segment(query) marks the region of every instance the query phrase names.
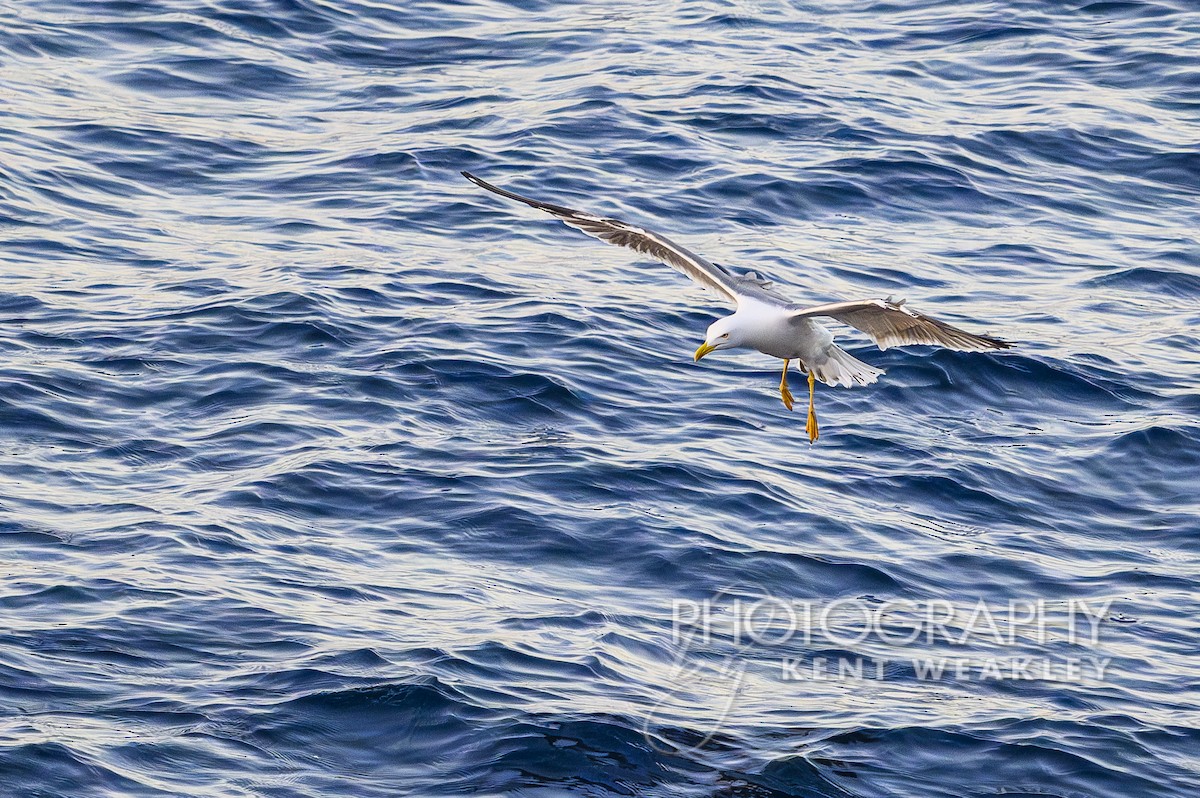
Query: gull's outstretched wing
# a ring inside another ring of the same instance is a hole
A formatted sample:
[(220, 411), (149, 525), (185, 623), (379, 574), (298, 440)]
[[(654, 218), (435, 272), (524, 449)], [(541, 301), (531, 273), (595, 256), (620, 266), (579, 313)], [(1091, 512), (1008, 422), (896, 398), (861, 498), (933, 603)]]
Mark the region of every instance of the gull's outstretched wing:
[(864, 332), (884, 351), (892, 346), (915, 345), (934, 345), (962, 351), (984, 351), (1010, 348), (1011, 344), (992, 337), (970, 333), (902, 306), (905, 300), (894, 302), (889, 299), (873, 299), (849, 301), (796, 309), (791, 315), (792, 319), (827, 316)]
[(739, 291), (746, 292), (741, 279), (656, 233), (615, 219), (605, 218), (557, 205), (534, 200), (500, 188), (464, 171), (462, 175), (475, 184), (498, 195), (521, 202), (555, 216), (566, 224), (610, 244), (627, 247), (667, 264), (700, 284), (737, 304)]

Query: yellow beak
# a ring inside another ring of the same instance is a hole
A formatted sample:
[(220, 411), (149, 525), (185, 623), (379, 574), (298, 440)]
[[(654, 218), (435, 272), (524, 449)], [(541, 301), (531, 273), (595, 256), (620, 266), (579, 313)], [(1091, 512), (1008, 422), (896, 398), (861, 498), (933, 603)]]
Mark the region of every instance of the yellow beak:
[(694, 352), (694, 361), (698, 361), (716, 349), (716, 347), (706, 342), (705, 342)]

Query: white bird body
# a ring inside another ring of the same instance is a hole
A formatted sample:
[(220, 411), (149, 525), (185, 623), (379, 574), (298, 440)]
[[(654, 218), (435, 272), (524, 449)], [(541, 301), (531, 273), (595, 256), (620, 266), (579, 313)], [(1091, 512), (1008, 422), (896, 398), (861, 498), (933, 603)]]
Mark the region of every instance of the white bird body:
[(783, 359), (798, 359), (805, 363), (815, 363), (820, 360), (833, 340), (832, 334), (822, 325), (810, 319), (800, 319), (793, 322), (779, 312), (779, 307), (754, 299), (747, 299), (740, 303), (737, 311), (727, 319), (743, 332), (742, 344), (739, 348), (755, 349), (765, 354)]
[(777, 304), (761, 301), (752, 297), (744, 297), (735, 313), (714, 323), (707, 336), (702, 356), (717, 349), (752, 349), (786, 361), (797, 360), (805, 371), (813, 374), (816, 379), (827, 384), (848, 387), (871, 384), (884, 372), (858, 360), (835, 344), (833, 335), (825, 326), (810, 318), (795, 318)]
[(873, 383), (885, 372), (858, 360), (835, 344), (831, 332), (814, 319), (821, 317), (832, 318), (866, 333), (882, 350), (894, 345), (929, 344), (965, 351), (982, 351), (1009, 348), (1009, 343), (987, 336), (970, 333), (904, 307), (904, 301), (872, 298), (807, 307), (795, 304), (767, 289), (763, 281), (755, 272), (740, 277), (651, 231), (627, 223), (536, 200), (496, 187), (464, 171), (465, 178), (489, 191), (554, 215), (565, 223), (605, 242), (630, 248), (659, 260), (736, 304), (737, 311), (712, 323), (708, 329), (705, 342), (695, 351), (695, 360), (720, 349), (751, 349), (785, 360), (779, 394), (790, 411), (794, 400), (786, 384), (789, 362), (796, 359), (809, 376), (810, 401), (807, 430), (812, 441), (818, 436), (813, 403), (814, 380), (846, 387)]

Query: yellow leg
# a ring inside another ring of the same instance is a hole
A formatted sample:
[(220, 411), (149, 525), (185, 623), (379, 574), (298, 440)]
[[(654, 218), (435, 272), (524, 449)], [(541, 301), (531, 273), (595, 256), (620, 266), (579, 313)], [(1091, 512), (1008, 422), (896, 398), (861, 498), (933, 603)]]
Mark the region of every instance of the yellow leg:
[(787, 378), (787, 374), (790, 360), (785, 359), (780, 386), (780, 393), (782, 401), (785, 406), (789, 411), (793, 409), (794, 398), (788, 387)]
[(813, 372), (810, 370), (808, 374), (808, 382), (810, 397), (807, 421), (805, 429), (810, 438), (810, 444), (818, 438), (819, 432), (814, 403), (815, 379)]

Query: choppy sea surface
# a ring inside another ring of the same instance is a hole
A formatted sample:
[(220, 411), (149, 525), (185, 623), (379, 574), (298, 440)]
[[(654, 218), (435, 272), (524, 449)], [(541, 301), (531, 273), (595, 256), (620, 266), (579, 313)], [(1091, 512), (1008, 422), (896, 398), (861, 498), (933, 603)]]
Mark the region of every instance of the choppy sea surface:
[[(384, 2), (376, 0), (0, 0), (0, 794), (16, 797), (460, 795), (1191, 798), (1200, 791), (1200, 12), (1190, 0), (927, 2)], [(762, 271), (796, 301), (894, 295), (937, 317), (1019, 343), (1001, 354), (875, 348), (847, 329), (843, 345), (888, 375), (867, 390), (818, 389), (819, 442), (778, 401), (778, 362), (753, 353), (690, 357), (722, 303), (669, 270), (468, 185), (460, 169), (541, 198), (649, 225), (727, 267)], [(738, 607), (886, 608), (892, 631), (924, 606), (1005, 608), (1017, 600), (1056, 617), (997, 636), (955, 614), (958, 638), (741, 633)], [(968, 671), (933, 678), (910, 659), (966, 659)], [(1062, 623), (1079, 600), (1096, 615), (1085, 638)], [(1020, 657), (1058, 670), (988, 674)]]

